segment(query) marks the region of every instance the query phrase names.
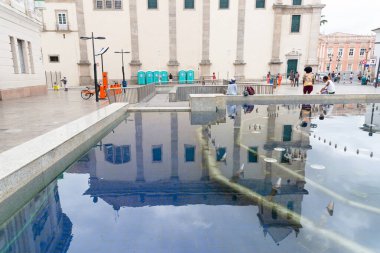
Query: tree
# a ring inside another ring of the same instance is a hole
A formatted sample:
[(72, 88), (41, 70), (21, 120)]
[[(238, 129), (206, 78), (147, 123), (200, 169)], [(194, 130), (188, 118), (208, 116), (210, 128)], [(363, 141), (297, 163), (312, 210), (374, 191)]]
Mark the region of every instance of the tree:
[(325, 15), (321, 15), (321, 17), (320, 26), (321, 26), (327, 23), (328, 22), (325, 18)]

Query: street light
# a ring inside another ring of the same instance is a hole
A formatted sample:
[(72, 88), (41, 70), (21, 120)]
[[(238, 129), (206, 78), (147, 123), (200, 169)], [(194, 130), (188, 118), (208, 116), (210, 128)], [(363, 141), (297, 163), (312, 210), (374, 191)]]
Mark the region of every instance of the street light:
[(337, 61), (336, 70), (338, 72), (339, 63), (341, 60), (342, 56), (338, 55), (337, 57)]
[(331, 52), (329, 55), (328, 53), (329, 61), (329, 65), (328, 70), (330, 73), (331, 69), (331, 64), (333, 56), (333, 55)]
[(365, 50), (366, 55), (365, 60), (365, 64), (363, 64), (363, 75), (365, 73), (366, 65), (367, 64), (368, 54), (371, 50), (371, 48), (369, 48)]
[(91, 33), (91, 37), (82, 36), (79, 38), (83, 40), (87, 40), (91, 39), (92, 41), (93, 53), (94, 71), (94, 82), (95, 88), (96, 102), (100, 101), (99, 100), (99, 96), (98, 93), (99, 89), (97, 81), (97, 73), (95, 57), (95, 53), (94, 40), (97, 39), (102, 40), (106, 38), (104, 37), (94, 37), (93, 32)]
[(120, 53), (122, 56), (122, 69), (123, 81), (122, 83), (123, 87), (126, 87), (125, 75), (124, 66), (124, 54), (127, 54), (131, 52), (127, 51), (124, 51), (122, 48), (121, 51), (116, 51), (113, 53)]
[(105, 47), (107, 48), (102, 48), (99, 53), (94, 56), (99, 56), (100, 54), (101, 58), (101, 61), (102, 73), (104, 72), (103, 63), (103, 54), (104, 54), (108, 51), (109, 47)]

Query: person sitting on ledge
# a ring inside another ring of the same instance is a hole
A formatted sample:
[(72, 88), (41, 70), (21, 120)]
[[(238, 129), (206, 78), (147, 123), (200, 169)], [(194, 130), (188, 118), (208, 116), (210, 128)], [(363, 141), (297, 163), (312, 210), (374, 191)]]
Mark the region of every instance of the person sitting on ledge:
[(328, 76), (324, 76), (323, 79), (324, 84), (325, 82), (325, 86), (320, 90), (321, 94), (335, 94), (335, 85), (333, 81), (328, 79)]
[(234, 79), (230, 79), (232, 80), (230, 81), (228, 86), (227, 93), (225, 94), (230, 95), (237, 95), (237, 88), (236, 81)]

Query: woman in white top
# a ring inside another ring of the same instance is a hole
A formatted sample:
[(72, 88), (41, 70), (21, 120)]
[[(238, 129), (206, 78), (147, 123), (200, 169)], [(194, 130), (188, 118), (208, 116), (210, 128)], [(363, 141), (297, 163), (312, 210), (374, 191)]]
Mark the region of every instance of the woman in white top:
[(324, 81), (325, 85), (321, 90), (321, 92), (322, 94), (327, 92), (327, 94), (335, 94), (335, 85), (333, 81), (329, 80), (327, 76), (324, 76), (323, 79), (323, 83)]

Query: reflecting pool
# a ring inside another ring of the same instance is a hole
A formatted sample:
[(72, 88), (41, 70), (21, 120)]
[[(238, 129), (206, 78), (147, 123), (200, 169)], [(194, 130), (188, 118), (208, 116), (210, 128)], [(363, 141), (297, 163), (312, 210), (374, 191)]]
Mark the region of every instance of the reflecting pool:
[(4, 224), (0, 226), (0, 252), (202, 252), (379, 252), (378, 229), (380, 225), (380, 131), (380, 112), (377, 104), (331, 105), (227, 105), (226, 113), (211, 115), (176, 112), (162, 113), (132, 113), (100, 142)]

